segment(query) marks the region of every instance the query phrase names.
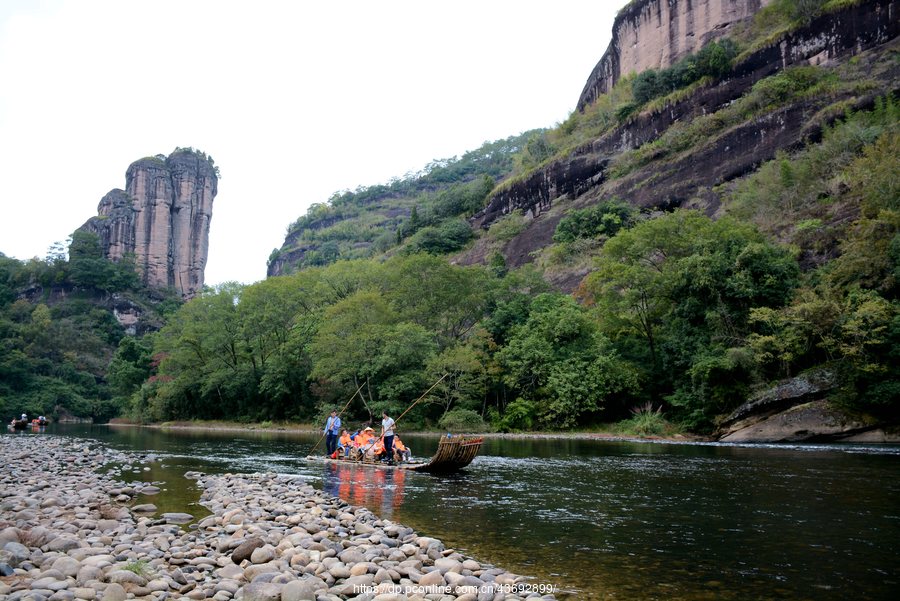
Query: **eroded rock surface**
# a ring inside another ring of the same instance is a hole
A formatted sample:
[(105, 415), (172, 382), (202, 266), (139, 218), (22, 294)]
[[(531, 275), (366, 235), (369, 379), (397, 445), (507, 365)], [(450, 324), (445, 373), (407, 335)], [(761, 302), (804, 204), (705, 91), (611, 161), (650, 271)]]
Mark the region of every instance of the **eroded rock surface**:
[(98, 234), (101, 248), (109, 259), (118, 260), (132, 253), (144, 283), (153, 288), (173, 288), (186, 297), (192, 297), (202, 289), (208, 253), (208, 241), (213, 202), (217, 192), (218, 179), (215, 166), (206, 155), (190, 150), (178, 149), (166, 158), (161, 155), (141, 159), (131, 164), (126, 173), (126, 189), (113, 189), (100, 200), (97, 216), (87, 221), (80, 229)]

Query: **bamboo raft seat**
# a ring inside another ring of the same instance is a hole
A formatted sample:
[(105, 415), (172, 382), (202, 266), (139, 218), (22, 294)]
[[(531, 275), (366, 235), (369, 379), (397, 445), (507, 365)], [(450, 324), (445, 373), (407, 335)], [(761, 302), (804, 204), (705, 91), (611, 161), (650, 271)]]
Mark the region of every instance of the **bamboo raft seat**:
[(383, 463), (365, 455), (361, 458), (351, 459), (335, 459), (319, 456), (307, 456), (309, 460), (349, 464), (355, 464), (388, 469), (401, 469), (413, 471), (435, 473), (452, 473), (467, 467), (477, 455), (483, 442), (482, 437), (454, 436), (441, 436), (438, 448), (429, 461), (422, 463), (403, 463), (391, 464)]

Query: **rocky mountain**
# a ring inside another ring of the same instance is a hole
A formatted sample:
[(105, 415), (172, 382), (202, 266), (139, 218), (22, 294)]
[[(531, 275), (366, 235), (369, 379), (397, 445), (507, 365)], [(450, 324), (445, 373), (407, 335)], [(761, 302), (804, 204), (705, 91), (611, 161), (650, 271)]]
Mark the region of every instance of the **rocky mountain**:
[(711, 41), (727, 36), (753, 16), (760, 9), (772, 1), (768, 0), (637, 0), (630, 3), (619, 11), (614, 22), (612, 39), (607, 50), (590, 75), (578, 101), (577, 108), (581, 111), (610, 90), (623, 76), (653, 68), (657, 69), (671, 66), (688, 54), (696, 52)]
[[(558, 291), (572, 292), (627, 361), (646, 374), (642, 394), (688, 424), (733, 440), (885, 440), (897, 436), (899, 385), (891, 368), (900, 340), (896, 326), (900, 275), (896, 180), (898, 93), (900, 89), (900, 23), (897, 0), (633, 0), (618, 13), (610, 46), (586, 81), (575, 110), (565, 122), (522, 138), (502, 170), (490, 175), (494, 186), (462, 203), (436, 190), (408, 200), (391, 223), (356, 198), (336, 197), (300, 218), (278, 256), (303, 269), (289, 252), (309, 253), (303, 239), (323, 249), (324, 232), (350, 249), (371, 240), (366, 256), (441, 254), (455, 265), (488, 265), (492, 274), (537, 274)], [(787, 262), (769, 281), (782, 283), (786, 295), (757, 300), (722, 300), (746, 285), (725, 275), (744, 263), (722, 256), (726, 249), (712, 232), (743, 231)], [(823, 387), (805, 386), (812, 369), (834, 375)], [(527, 309), (515, 308), (499, 318), (526, 320)], [(319, 264), (354, 257), (341, 250)], [(544, 402), (537, 393), (533, 405), (523, 404), (524, 413)], [(473, 231), (459, 231), (462, 216)], [(687, 289), (703, 294), (685, 301)], [(529, 263), (537, 269), (514, 270)]]
[[(900, 73), (896, 59), (900, 24), (895, 0), (842, 3), (835, 11), (821, 13), (791, 31), (748, 43), (727, 76), (715, 81), (703, 81), (684, 92), (637, 108), (633, 114), (527, 174), (496, 189), (484, 210), (475, 216), (473, 225), (486, 229), (498, 219), (515, 211), (529, 216), (529, 226), (502, 249), (509, 264), (516, 266), (532, 261), (535, 252), (551, 244), (554, 230), (567, 211), (596, 203), (603, 198), (617, 197), (648, 212), (690, 206), (715, 215), (728, 184), (747, 174), (780, 151), (794, 149), (818, 138), (823, 128), (849, 110), (871, 107), (874, 98), (896, 91)], [(668, 38), (659, 31), (665, 4), (676, 22), (690, 22), (692, 13), (680, 5), (700, 7), (701, 3), (642, 0), (629, 4), (619, 15), (610, 47), (592, 74), (579, 100), (580, 116), (628, 70), (642, 65), (666, 68), (687, 47), (674, 41), (671, 31), (681, 31), (692, 38), (710, 36), (721, 30), (749, 29), (754, 19), (732, 20), (725, 15), (751, 15), (761, 2), (709, 2), (703, 14), (707, 27), (692, 30), (670, 23)], [(650, 58), (623, 62), (636, 44), (646, 43)], [(806, 94), (813, 82), (828, 79), (835, 82), (824, 94)], [(788, 81), (797, 72), (810, 79), (804, 82)], [(482, 256), (476, 247), (467, 260), (477, 262)], [(565, 288), (575, 286), (581, 278), (570, 277)], [(814, 66), (812, 72), (791, 70)], [(705, 19), (708, 14), (720, 15), (720, 19)], [(785, 81), (771, 79), (782, 73)]]
[(100, 200), (97, 216), (90, 219), (78, 229), (97, 234), (106, 257), (114, 261), (132, 253), (144, 285), (158, 289), (172, 288), (186, 298), (192, 297), (202, 289), (208, 252), (208, 237), (214, 199), (217, 193), (218, 173), (212, 158), (199, 151), (179, 148), (167, 157), (163, 155), (143, 158), (131, 164), (127, 169), (125, 189), (113, 189)]

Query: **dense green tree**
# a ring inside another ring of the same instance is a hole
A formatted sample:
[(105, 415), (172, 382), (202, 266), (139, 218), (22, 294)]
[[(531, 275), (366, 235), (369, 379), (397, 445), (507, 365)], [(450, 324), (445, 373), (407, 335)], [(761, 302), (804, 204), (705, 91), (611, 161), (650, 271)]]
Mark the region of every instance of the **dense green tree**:
[(570, 297), (557, 294), (541, 294), (534, 299), (527, 322), (513, 328), (509, 343), (497, 355), (505, 370), (504, 380), (525, 399), (531, 401), (541, 425), (555, 429), (571, 427), (590, 416), (598, 416), (609, 404), (614, 396), (623, 395), (629, 396), (636, 391), (637, 380), (632, 369), (619, 359), (611, 344), (599, 332), (587, 313)]
[(361, 386), (364, 401), (371, 415), (384, 408), (397, 409), (423, 386), (422, 367), (435, 350), (433, 339), (426, 329), (416, 324), (401, 321), (400, 317), (378, 291), (361, 290), (326, 309), (317, 333), (309, 349), (314, 366), (311, 374), (313, 378), (341, 383), (347, 395)]
[(476, 344), (458, 344), (445, 349), (430, 360), (427, 367), (431, 379), (436, 381), (443, 377), (435, 388), (432, 397), (441, 410), (440, 420), (453, 408), (481, 411), (490, 382), (490, 371), (491, 359), (476, 339)]
[(151, 375), (152, 346), (147, 339), (138, 339), (128, 336), (121, 340), (107, 372), (107, 377), (112, 395), (117, 399), (121, 399), (120, 403), (123, 407), (133, 394), (138, 391), (143, 383)]
[[(616, 340), (625, 356), (643, 366), (652, 396), (670, 395), (669, 400), (693, 427), (708, 427), (713, 417), (742, 401), (753, 381), (752, 361), (740, 349), (748, 332), (746, 325), (751, 309), (758, 307), (779, 307), (788, 302), (799, 281), (799, 268), (789, 253), (768, 243), (751, 227), (726, 218), (715, 221), (693, 211), (678, 212), (641, 223), (607, 241), (597, 262), (597, 271), (587, 278), (581, 292), (596, 305), (605, 330)], [(644, 341), (644, 348), (633, 345), (635, 338)]]
[(421, 254), (404, 257), (399, 257), (386, 264), (384, 287), (393, 307), (406, 318), (436, 333), (443, 346), (462, 337), (482, 316), (491, 298), (492, 290), (491, 278), (485, 269), (479, 266), (463, 267), (450, 265), (444, 258)]

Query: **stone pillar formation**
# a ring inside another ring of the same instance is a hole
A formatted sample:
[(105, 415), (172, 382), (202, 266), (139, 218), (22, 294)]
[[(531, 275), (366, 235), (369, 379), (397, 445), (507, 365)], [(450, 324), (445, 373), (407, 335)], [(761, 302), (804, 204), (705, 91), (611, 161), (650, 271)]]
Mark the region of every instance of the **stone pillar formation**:
[(135, 254), (135, 263), (145, 285), (157, 289), (174, 288), (186, 299), (196, 295), (203, 287), (213, 200), (217, 193), (217, 170), (211, 158), (203, 153), (189, 149), (177, 149), (170, 155), (143, 158), (131, 164), (126, 173), (126, 190), (113, 189), (99, 202), (98, 216), (90, 219), (79, 229), (97, 234), (103, 251), (109, 259), (118, 260), (128, 253)]

